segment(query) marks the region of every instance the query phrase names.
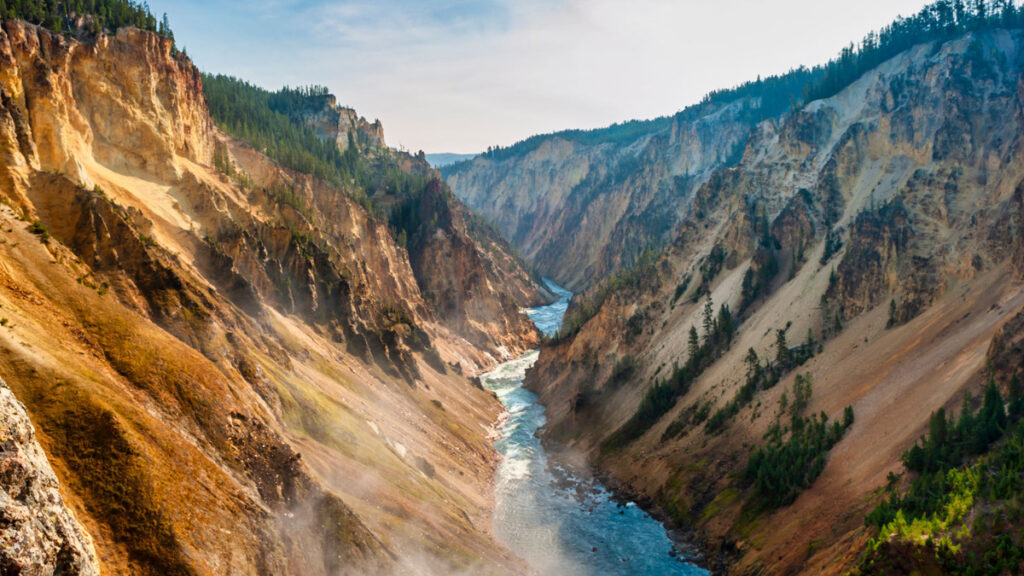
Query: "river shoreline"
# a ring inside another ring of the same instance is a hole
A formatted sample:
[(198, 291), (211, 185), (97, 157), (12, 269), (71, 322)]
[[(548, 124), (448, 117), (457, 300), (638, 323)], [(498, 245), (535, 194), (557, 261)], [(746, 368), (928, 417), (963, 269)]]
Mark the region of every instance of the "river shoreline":
[[(643, 501), (641, 506), (620, 489), (613, 489), (583, 460), (573, 460), (562, 447), (548, 442), (541, 432), (547, 420), (546, 407), (539, 403), (538, 396), (525, 386), (526, 374), (539, 357), (539, 350), (534, 350), (481, 376), (482, 385), (497, 395), (505, 410), (493, 426), (500, 433), (493, 444), (502, 456), (494, 482), (495, 506), (493, 525), (498, 540), (527, 562), (537, 573), (579, 576), (600, 575), (662, 575), (697, 576), (709, 573), (707, 559), (687, 533), (672, 530), (659, 520), (660, 514), (648, 512), (650, 501)], [(561, 298), (554, 304), (529, 310), (528, 314), (542, 332), (549, 335), (558, 330), (572, 293), (548, 284)]]
[(567, 448), (559, 442), (550, 438), (544, 432), (547, 427), (542, 427), (536, 433), (549, 457), (549, 461), (570, 469), (579, 477), (591, 476), (613, 495), (614, 500), (624, 505), (631, 502), (665, 527), (677, 550), (685, 556), (686, 561), (706, 570), (712, 575), (728, 574), (730, 567), (734, 564), (733, 557), (726, 551), (713, 548), (705, 535), (691, 526), (681, 525), (651, 497), (645, 494), (629, 489), (612, 474), (596, 466), (587, 457), (583, 464), (573, 461), (579, 459), (579, 455), (574, 453), (575, 458), (567, 456)]

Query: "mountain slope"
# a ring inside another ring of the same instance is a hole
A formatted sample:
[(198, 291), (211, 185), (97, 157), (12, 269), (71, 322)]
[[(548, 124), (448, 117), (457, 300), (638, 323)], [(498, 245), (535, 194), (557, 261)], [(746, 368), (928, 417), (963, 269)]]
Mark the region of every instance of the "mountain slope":
[[(472, 567), (473, 572), (518, 572), (522, 568), (490, 535), (490, 484), (497, 457), (486, 435), (501, 406), (451, 366), (473, 371), (491, 365), (501, 344), (512, 351), (530, 346), (534, 333), (470, 345), (424, 297), (406, 250), (395, 243), (387, 222), (367, 211), (350, 193), (279, 165), (216, 128), (208, 115), (199, 73), (167, 38), (130, 28), (81, 40), (8, 19), (0, 36), (0, 179), (5, 206), (0, 211), (0, 369), (13, 394), (24, 404), (70, 508), (93, 541), (100, 571), (115, 574), (339, 574), (376, 572), (443, 573)], [(458, 272), (500, 282), (482, 255)], [(479, 321), (485, 334), (499, 324), (491, 308)], [(471, 242), (465, 252), (485, 255), (489, 251)]]
[[(870, 534), (863, 523), (889, 473), (901, 473), (900, 455), (925, 431), (932, 410), (957, 405), (963, 393), (979, 390), (993, 339), (1022, 309), (1018, 219), (1024, 162), (1021, 152), (1024, 44), (1020, 31), (995, 30), (919, 45), (881, 64), (828, 99), (812, 101), (779, 121), (758, 124), (737, 166), (716, 170), (694, 194), (693, 207), (673, 244), (634, 281), (607, 295), (578, 331), (543, 347), (539, 363), (528, 379), (548, 408), (548, 436), (590, 456), (625, 491), (652, 500), (665, 516), (704, 533), (712, 549), (733, 560), (731, 571), (841, 573), (852, 567)], [(840, 423), (849, 404), (852, 423), (835, 430), (835, 447), (817, 454), (807, 489), (799, 485), (791, 499), (752, 481), (748, 458), (755, 448), (781, 446), (819, 412)]]
[[(416, 281), (431, 314), (491, 357), (483, 362), (493, 364), (494, 358), (505, 360), (538, 343), (536, 330), (520, 309), (540, 303), (536, 285), (511, 247), (470, 212), (451, 193), (424, 159), (386, 148), (379, 123), (370, 124), (349, 109), (340, 107), (325, 88), (284, 89), (272, 93), (230, 77), (205, 75), (204, 91), (218, 123), (233, 134), (263, 148), (294, 168), (308, 170), (336, 184), (380, 219), (387, 219), (393, 239), (407, 251)], [(302, 212), (320, 195), (309, 197), (288, 186), (279, 186), (273, 193)], [(238, 174), (225, 154), (216, 163), (226, 173), (245, 185), (249, 177), (244, 169)], [(330, 229), (334, 222), (316, 222), (316, 229)]]
[(820, 72), (800, 69), (778, 77), (772, 77), (708, 95), (705, 101), (671, 116), (647, 121), (632, 121), (597, 130), (563, 132), (532, 137), (510, 147), (493, 149), (469, 161), (442, 167), (442, 172), (455, 194), (496, 226), (540, 273), (578, 291), (590, 287), (616, 271), (634, 265), (647, 247), (659, 247), (672, 240), (682, 219), (690, 212), (693, 193), (715, 170), (737, 161), (755, 123), (781, 114)]
[[(496, 226), (541, 273), (575, 290), (589, 285), (590, 279), (601, 278), (624, 265), (630, 265), (644, 245), (665, 242), (686, 209), (684, 200), (712, 169), (725, 163), (733, 149), (746, 139), (749, 126), (739, 118), (744, 105), (738, 103), (723, 110), (715, 110), (696, 119), (684, 118), (652, 123), (632, 139), (617, 143), (582, 144), (555, 135), (543, 139), (532, 151), (492, 160), (484, 154), (471, 161), (441, 168), (454, 193)], [(707, 150), (717, 151), (705, 156)]]

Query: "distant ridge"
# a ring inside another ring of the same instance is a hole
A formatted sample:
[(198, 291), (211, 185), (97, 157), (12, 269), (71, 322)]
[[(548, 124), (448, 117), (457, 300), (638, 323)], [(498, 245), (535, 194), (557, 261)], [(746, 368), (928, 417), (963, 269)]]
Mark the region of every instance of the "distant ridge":
[(427, 153), (425, 156), (427, 162), (434, 168), (439, 168), (475, 158), (478, 154), (439, 153), (431, 154)]

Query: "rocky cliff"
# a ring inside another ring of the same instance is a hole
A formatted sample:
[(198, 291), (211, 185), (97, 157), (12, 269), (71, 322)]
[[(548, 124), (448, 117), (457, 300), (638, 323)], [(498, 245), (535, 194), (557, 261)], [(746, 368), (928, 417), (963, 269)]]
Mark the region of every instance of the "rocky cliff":
[(98, 564), (91, 540), (81, 529), (73, 513), (67, 506), (60, 493), (58, 481), (37, 439), (28, 415), (6, 385), (0, 382), (0, 424), (4, 430), (3, 451), (0, 455), (0, 516), (4, 520), (0, 535), (4, 548), (2, 569), (9, 573), (32, 575), (67, 574), (90, 576), (99, 574)]
[[(371, 200), (390, 215), (388, 219), (402, 246), (406, 250), (421, 293), (428, 306), (440, 321), (475, 347), (502, 361), (510, 359), (539, 344), (539, 335), (532, 323), (521, 311), (524, 307), (535, 306), (550, 298), (538, 279), (531, 277), (528, 266), (502, 236), (455, 197), (422, 155), (416, 156), (384, 148), (382, 139), (378, 144), (364, 145), (375, 171), (383, 174), (397, 170), (421, 179), (427, 185), (408, 189), (383, 182), (371, 190)], [(310, 98), (307, 107), (298, 114), (298, 120), (315, 129), (320, 137), (335, 143), (348, 138), (342, 131), (324, 127), (315, 120), (335, 113), (338, 109), (332, 96), (325, 99)]]
[(441, 169), (456, 195), (491, 222), (544, 275), (578, 291), (614, 272), (634, 263), (646, 246), (660, 246), (674, 238), (679, 224), (689, 212), (693, 193), (716, 168), (735, 162), (756, 120), (763, 116), (758, 97), (744, 97), (733, 101), (695, 106), (672, 117), (612, 127), (602, 131), (562, 133), (532, 138), (521, 144)]
[[(500, 407), (494, 398), (461, 375), (493, 364), (496, 346), (523, 349), (535, 335), (500, 342), (489, 330), (505, 329), (510, 308), (459, 311), (487, 336), (475, 347), (424, 296), (406, 249), (396, 244), (388, 224), (345, 193), (306, 175), (287, 170), (215, 128), (206, 110), (198, 70), (163, 37), (129, 28), (82, 41), (10, 19), (0, 32), (0, 236), (0, 370), (15, 397), (23, 403), (67, 505), (51, 500), (60, 528), (37, 552), (90, 574), (93, 545), (99, 571), (114, 574), (304, 574), (518, 572), (521, 567), (490, 535), (490, 484), (496, 457), (487, 435)], [(492, 287), (501, 281), (482, 256), (475, 261), (459, 256), (450, 269)], [(53, 493), (52, 479), (39, 462), (29, 475), (5, 475), (4, 492), (16, 500), (20, 478), (37, 477)], [(215, 155), (232, 167), (231, 175), (211, 167)], [(4, 548), (3, 565), (24, 560)]]
[(318, 136), (333, 142), (343, 153), (352, 145), (364, 150), (379, 150), (386, 149), (382, 124), (378, 119), (371, 123), (359, 115), (352, 108), (340, 106), (334, 95), (309, 97), (309, 106), (300, 113), (301, 121), (314, 129)]
[[(663, 516), (700, 532), (736, 573), (843, 573), (853, 567), (869, 535), (863, 521), (890, 475), (903, 472), (900, 456), (925, 431), (931, 412), (958, 404), (964, 392), (977, 393), (996, 344), (1015, 340), (1022, 307), (1019, 212), (1024, 175), (1021, 136), (1024, 132), (1024, 38), (1019, 31), (996, 30), (920, 45), (882, 64), (831, 98), (808, 103), (780, 120), (757, 124), (737, 165), (717, 169), (699, 185), (673, 244), (631, 282), (619, 282), (577, 332), (543, 347), (540, 360), (527, 379), (548, 407), (547, 435), (588, 456), (624, 491), (649, 501)], [(824, 414), (836, 422), (848, 404), (856, 417), (821, 463), (820, 476), (781, 507), (764, 505), (748, 478), (748, 454), (790, 429), (777, 427), (798, 411), (791, 403), (803, 395), (807, 414)]]

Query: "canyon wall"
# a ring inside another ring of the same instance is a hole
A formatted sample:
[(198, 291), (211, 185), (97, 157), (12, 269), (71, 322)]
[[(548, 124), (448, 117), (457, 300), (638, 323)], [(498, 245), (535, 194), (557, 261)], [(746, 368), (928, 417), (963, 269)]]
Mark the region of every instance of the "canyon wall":
[(671, 117), (580, 133), (574, 132), (534, 137), (513, 147), (441, 169), (456, 195), (493, 224), (541, 274), (578, 291), (635, 262), (646, 247), (663, 245), (674, 237), (681, 221), (690, 212), (693, 193), (717, 168), (736, 162), (756, 120), (762, 117), (759, 97), (743, 97), (731, 102), (698, 105)]
[[(462, 248), (426, 251), (466, 289), (462, 299), (441, 310), (424, 292), (408, 250), (395, 242), (387, 221), (341, 191), (311, 177), (287, 170), (215, 128), (206, 110), (199, 71), (165, 38), (130, 28), (84, 40), (8, 19), (0, 37), (0, 373), (28, 416), (54, 474), (40, 462), (30, 473), (52, 492), (56, 477), (65, 505), (52, 503), (61, 531), (38, 541), (37, 552), (77, 566), (71, 573), (143, 574), (252, 574), (517, 573), (524, 569), (491, 535), (491, 482), (497, 457), (488, 437), (501, 406), (467, 377), (535, 344), (536, 332), (522, 329), (518, 307), (498, 298), (506, 274), (520, 279), (519, 303), (539, 298), (515, 259), (490, 260), (495, 251), (455, 225), (437, 232)], [(234, 177), (210, 166), (219, 149), (235, 169)], [(382, 148), (378, 127), (355, 141)], [(3, 490), (17, 499), (17, 478), (7, 475)], [(475, 343), (462, 336), (472, 324)]]
[[(717, 169), (697, 188), (679, 232), (665, 252), (601, 298), (576, 300), (568, 313), (574, 329), (544, 347), (528, 382), (548, 407), (547, 437), (590, 457), (622, 491), (648, 503), (666, 519), (698, 531), (724, 569), (736, 573), (844, 573), (854, 567), (870, 534), (863, 521), (894, 474), (904, 471), (899, 457), (926, 431), (931, 412), (959, 405), (964, 391), (977, 394), (998, 344), (1016, 340), (1024, 298), (1021, 288), (1021, 193), (1024, 177), (1021, 135), (1024, 131), (1024, 39), (1019, 31), (995, 30), (918, 46), (882, 64), (831, 98), (810, 102), (779, 120), (756, 125), (737, 165)], [(768, 442), (791, 407), (798, 378), (814, 385), (806, 411), (840, 421), (845, 406), (851, 406), (856, 419), (828, 455), (820, 476), (789, 505), (760, 508), (745, 474), (749, 453)], [(756, 385), (764, 370), (783, 374), (778, 382)]]

